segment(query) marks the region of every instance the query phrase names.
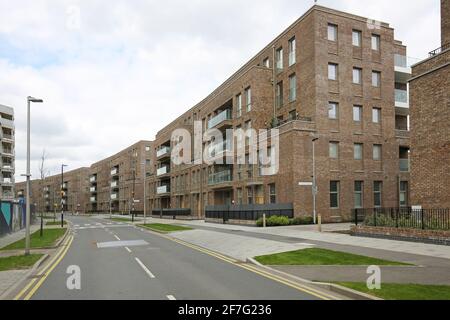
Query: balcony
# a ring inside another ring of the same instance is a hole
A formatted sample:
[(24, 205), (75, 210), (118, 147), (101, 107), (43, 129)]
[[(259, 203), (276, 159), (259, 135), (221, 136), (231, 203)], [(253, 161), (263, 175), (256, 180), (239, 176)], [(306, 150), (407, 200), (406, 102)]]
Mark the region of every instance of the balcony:
[(96, 203), (97, 202), (97, 198), (95, 197), (90, 197), (90, 202), (92, 203)]
[(7, 128), (14, 129), (14, 121), (9, 119), (1, 118), (0, 119), (0, 125), (3, 127)]
[(0, 182), (4, 185), (12, 185), (13, 183), (13, 182), (12, 178), (2, 178), (4, 179), (0, 179)]
[(119, 188), (119, 182), (117, 181), (112, 181), (110, 185), (112, 189), (113, 188), (114, 189)]
[(394, 55), (395, 67), (395, 81), (399, 83), (403, 83), (406, 84), (411, 77), (412, 71), (408, 59), (408, 57), (402, 55), (396, 54)]
[(91, 182), (89, 183), (96, 183), (97, 181), (97, 176), (91, 176), (89, 181)]
[(97, 188), (95, 187), (91, 187), (90, 190), (91, 193), (96, 193), (97, 192)]
[(111, 176), (115, 176), (119, 174), (119, 171), (117, 167), (115, 169), (114, 167), (111, 171)]
[(14, 142), (14, 138), (13, 135), (5, 133), (3, 133), (3, 139), (2, 137), (3, 142), (7, 142), (12, 143)]
[(395, 134), (397, 138), (408, 139), (410, 138), (410, 132), (411, 131), (407, 130), (396, 129), (395, 132)]
[(7, 148), (3, 147), (1, 150), (2, 156), (11, 157), (15, 156), (14, 155), (14, 153), (12, 149), (11, 148)]
[(396, 107), (405, 108), (409, 108), (409, 101), (408, 92), (407, 90), (395, 89), (395, 105)]
[(14, 197), (13, 193), (9, 191), (5, 192), (2, 193), (2, 198), (5, 199), (13, 199)]
[(232, 110), (230, 109), (226, 109), (208, 121), (208, 129), (210, 129), (218, 126), (222, 124), (225, 124), (226, 121), (228, 121), (232, 120)]
[(232, 171), (231, 169), (226, 169), (228, 170), (225, 170), (214, 173), (209, 174), (208, 184), (211, 185), (216, 185), (218, 184), (232, 182), (233, 178)]
[(171, 148), (167, 146), (164, 146), (162, 147), (158, 150), (156, 154), (157, 158), (161, 158), (170, 156)]
[(1, 167), (2, 169), (2, 171), (6, 171), (10, 172), (14, 170), (13, 165), (12, 163), (3, 163)]
[(111, 200), (118, 200), (119, 196), (118, 198), (118, 193), (112, 193), (111, 196)]
[(409, 172), (410, 170), (410, 160), (408, 159), (400, 159), (399, 162), (399, 166), (400, 172)]
[(164, 166), (160, 168), (157, 171), (157, 177), (160, 177), (166, 175), (170, 173), (170, 167), (168, 166)]
[(169, 185), (165, 185), (163, 186), (157, 187), (157, 194), (159, 195), (166, 194), (170, 193), (170, 187)]
[(212, 143), (209, 147), (210, 153), (212, 158), (215, 159), (217, 158), (231, 156), (232, 154), (232, 145), (231, 140), (226, 140), (221, 143)]

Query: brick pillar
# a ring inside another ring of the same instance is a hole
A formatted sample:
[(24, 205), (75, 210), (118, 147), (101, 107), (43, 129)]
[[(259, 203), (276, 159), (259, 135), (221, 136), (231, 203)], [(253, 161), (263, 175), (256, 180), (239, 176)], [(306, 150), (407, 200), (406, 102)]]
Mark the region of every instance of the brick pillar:
[(449, 43), (450, 43), (450, 0), (441, 0), (441, 45), (443, 46)]

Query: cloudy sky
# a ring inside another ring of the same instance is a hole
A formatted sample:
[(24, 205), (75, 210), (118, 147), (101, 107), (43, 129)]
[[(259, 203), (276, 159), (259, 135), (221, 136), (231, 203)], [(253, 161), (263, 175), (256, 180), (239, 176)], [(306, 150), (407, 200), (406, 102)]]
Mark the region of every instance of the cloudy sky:
[[(21, 181), (20, 175), (25, 172), (26, 132), (26, 96), (32, 95), (45, 99), (45, 103), (32, 106), (32, 175), (38, 177), (38, 159), (44, 147), (49, 155), (47, 162), (48, 169), (55, 175), (61, 163), (68, 164), (71, 169), (89, 165), (141, 139), (153, 139), (158, 130), (203, 98), (300, 16), (313, 4), (313, 0), (164, 0), (113, 0), (0, 0), (0, 104), (14, 107), (16, 123), (16, 180)], [(383, 0), (371, 1), (349, 0), (321, 0), (319, 4), (390, 23), (396, 30), (396, 37), (409, 46), (408, 56), (423, 59), (430, 50), (440, 46), (439, 0)]]

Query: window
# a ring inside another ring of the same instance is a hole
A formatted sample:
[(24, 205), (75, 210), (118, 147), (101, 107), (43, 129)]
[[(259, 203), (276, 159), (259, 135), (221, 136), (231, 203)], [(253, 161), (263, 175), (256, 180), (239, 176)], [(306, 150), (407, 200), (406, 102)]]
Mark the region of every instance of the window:
[(290, 40), (289, 41), (289, 66), (291, 66), (296, 63), (296, 41), (295, 37)]
[(363, 206), (363, 182), (361, 181), (355, 181), (354, 188), (354, 208), (362, 208)]
[(240, 94), (236, 96), (237, 113), (237, 117), (241, 117), (242, 113), (242, 95)]
[(293, 110), (289, 112), (288, 119), (291, 120), (296, 120), (297, 118), (297, 111), (295, 110)]
[(332, 159), (338, 159), (339, 155), (339, 143), (337, 142), (330, 142), (329, 145), (329, 157)]
[(280, 82), (277, 84), (276, 91), (276, 104), (278, 108), (281, 108), (283, 105), (283, 84), (284, 83)]
[(329, 119), (338, 119), (338, 104), (334, 102), (330, 102), (328, 106), (328, 111)]
[(353, 68), (353, 83), (356, 84), (361, 84), (362, 82), (362, 69), (360, 68)]
[(247, 187), (247, 196), (248, 204), (253, 204), (253, 191), (252, 187)]
[(381, 121), (381, 109), (379, 108), (373, 108), (372, 111), (372, 122), (375, 123), (380, 123)]
[(270, 184), (269, 187), (269, 198), (270, 204), (275, 204), (276, 202), (276, 185), (274, 184)]
[(289, 101), (292, 102), (296, 100), (296, 75), (294, 74), (289, 77)]
[(333, 24), (328, 24), (328, 40), (331, 41), (337, 41), (338, 33), (338, 26)]
[(373, 188), (374, 198), (374, 207), (377, 208), (381, 207), (382, 205), (382, 182), (380, 181), (375, 181), (374, 184)]
[(277, 69), (282, 70), (283, 68), (283, 50), (284, 49), (280, 48), (276, 51), (276, 65)]
[(362, 37), (362, 32), (358, 30), (353, 30), (352, 35), (352, 42), (353, 46), (360, 47), (361, 47)]
[(252, 110), (252, 92), (250, 87), (245, 90), (246, 100), (246, 111), (249, 112)]
[(358, 106), (357, 105), (353, 106), (353, 120), (356, 122), (361, 122), (362, 120), (362, 106)]
[(328, 66), (328, 79), (331, 80), (337, 80), (338, 76), (338, 65), (333, 63), (329, 63)]
[(381, 83), (381, 73), (377, 71), (372, 71), (372, 86), (375, 87), (380, 87)]
[(408, 182), (406, 181), (401, 181), (400, 184), (400, 205), (402, 207), (404, 207), (408, 205)]
[(354, 159), (357, 160), (362, 160), (363, 158), (363, 144), (357, 143), (355, 143), (354, 146)]
[(238, 188), (237, 191), (237, 203), (238, 205), (242, 205), (243, 203), (243, 199), (242, 188)]
[(150, 151), (151, 147), (150, 149), (150, 146), (146, 146), (145, 149), (146, 152)]
[(269, 58), (265, 58), (263, 61), (263, 65), (268, 68), (270, 68), (270, 62)]
[(330, 184), (330, 208), (339, 208), (339, 196), (340, 182), (338, 181), (331, 181)]
[(372, 50), (379, 51), (380, 49), (380, 36), (378, 35), (373, 34), (371, 40), (372, 38)]
[(382, 159), (382, 145), (375, 144), (374, 146), (373, 144), (373, 160), (377, 161), (381, 161)]

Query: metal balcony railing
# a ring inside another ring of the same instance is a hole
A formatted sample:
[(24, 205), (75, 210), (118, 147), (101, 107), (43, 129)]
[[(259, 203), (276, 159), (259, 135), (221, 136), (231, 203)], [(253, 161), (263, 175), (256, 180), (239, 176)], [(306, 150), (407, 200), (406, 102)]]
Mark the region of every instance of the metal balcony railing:
[(170, 172), (170, 168), (168, 166), (164, 166), (160, 168), (157, 171), (157, 176), (159, 176), (167, 174)]
[(91, 176), (90, 178), (90, 182), (93, 183), (95, 183), (97, 181), (97, 177), (95, 176)]
[(170, 186), (166, 185), (164, 186), (157, 187), (157, 194), (162, 194), (169, 193), (170, 191)]
[(209, 120), (208, 125), (208, 129), (210, 129), (216, 126), (222, 122), (229, 120), (232, 120), (232, 113), (231, 109), (227, 109), (223, 111), (216, 116)]
[(429, 56), (432, 57), (433, 57), (449, 49), (450, 49), (450, 43), (448, 43), (446, 44), (441, 47), (434, 50), (430, 52), (429, 51)]
[(404, 103), (408, 103), (408, 92), (407, 90), (395, 89), (395, 101), (397, 102)]
[(111, 170), (111, 175), (113, 176), (118, 174), (118, 170), (119, 169), (115, 168)]
[(231, 182), (233, 178), (232, 174), (232, 170), (228, 169), (229, 170), (225, 170), (214, 173), (209, 174), (209, 179), (208, 181), (209, 185), (213, 185), (227, 182)]
[(165, 146), (163, 147), (157, 151), (157, 154), (156, 154), (158, 158), (164, 155), (169, 154), (171, 150), (170, 151), (170, 147)]

